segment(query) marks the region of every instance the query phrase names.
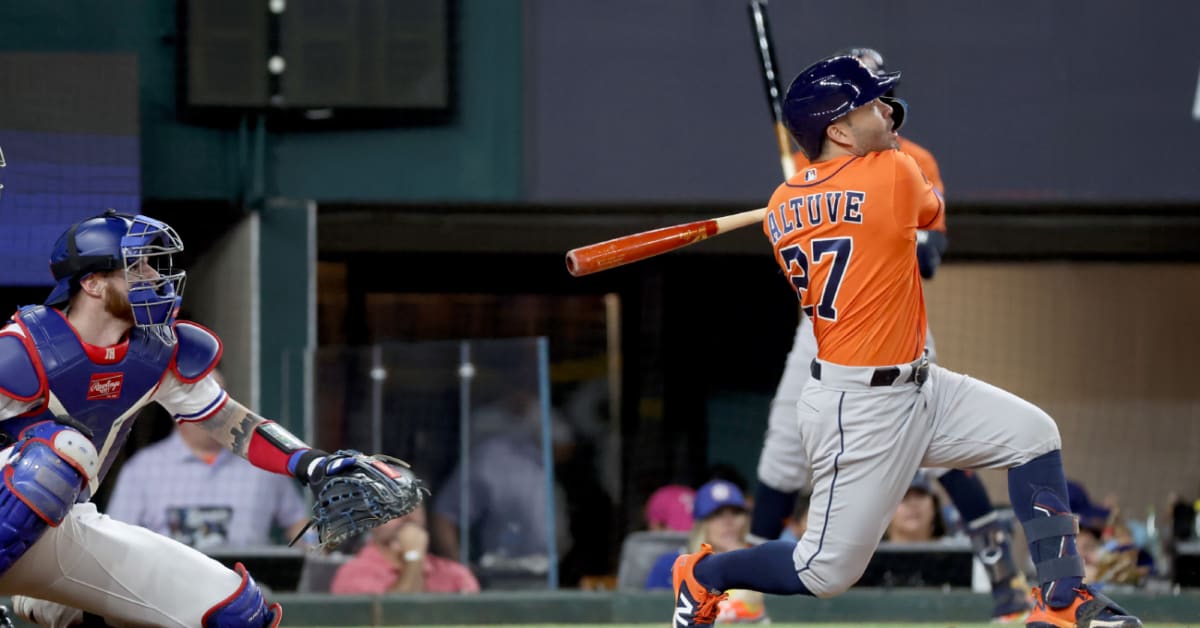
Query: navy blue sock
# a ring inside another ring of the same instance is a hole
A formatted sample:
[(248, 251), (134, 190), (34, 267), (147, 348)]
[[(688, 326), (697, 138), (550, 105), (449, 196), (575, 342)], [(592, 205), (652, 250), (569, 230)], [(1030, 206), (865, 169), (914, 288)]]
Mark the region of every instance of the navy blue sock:
[[(1069, 514), (1067, 491), (1060, 450), (1055, 450), (1009, 470), (1009, 489), (1012, 506), (1019, 520), (1025, 525), (1036, 518), (1045, 518), (1059, 514)], [(1060, 557), (1077, 555), (1074, 534), (1029, 542), (1031, 557), (1035, 564)], [(1082, 586), (1082, 578), (1074, 576), (1045, 582), (1039, 573), (1038, 579), (1046, 602), (1053, 607), (1060, 608), (1068, 605), (1076, 598), (1073, 589)]]
[(760, 477), (755, 492), (754, 506), (751, 517), (750, 534), (765, 541), (778, 539), (783, 530), (786, 519), (792, 515), (800, 491), (783, 492), (767, 485)]
[(752, 548), (710, 555), (696, 563), (694, 572), (697, 580), (710, 589), (722, 591), (730, 589), (747, 589), (769, 594), (795, 594), (812, 595), (798, 576), (793, 558), (795, 543), (787, 541), (770, 541)]
[(952, 470), (940, 476), (939, 482), (942, 486), (961, 515), (964, 523), (972, 522), (993, 512), (993, 507), (985, 487), (977, 474), (970, 471)]

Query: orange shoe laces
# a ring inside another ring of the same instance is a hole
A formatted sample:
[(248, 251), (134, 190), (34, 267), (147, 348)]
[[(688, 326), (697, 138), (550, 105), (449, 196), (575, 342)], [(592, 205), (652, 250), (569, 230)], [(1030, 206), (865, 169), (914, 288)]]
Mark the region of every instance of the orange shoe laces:
[(699, 605), (693, 615), (693, 619), (699, 623), (706, 623), (710, 624), (715, 622), (719, 611), (719, 603), (728, 597), (728, 593), (714, 594), (708, 591), (706, 597)]
[(1032, 592), (1035, 599), (1035, 606), (1034, 610), (1049, 613), (1064, 613), (1068, 611), (1072, 611), (1081, 604), (1095, 598), (1087, 588), (1074, 588), (1073, 590), (1077, 595), (1070, 605), (1062, 608), (1055, 608), (1051, 606), (1045, 601), (1040, 587), (1033, 587)]
[[(694, 622), (713, 624), (719, 614), (719, 603), (727, 598), (728, 594), (723, 592), (719, 594), (715, 594), (695, 580), (693, 574), (692, 581), (704, 588), (705, 594), (705, 599), (698, 606), (693, 615)], [(696, 563), (702, 558), (713, 553), (711, 545), (704, 543), (701, 547), (695, 560)]]

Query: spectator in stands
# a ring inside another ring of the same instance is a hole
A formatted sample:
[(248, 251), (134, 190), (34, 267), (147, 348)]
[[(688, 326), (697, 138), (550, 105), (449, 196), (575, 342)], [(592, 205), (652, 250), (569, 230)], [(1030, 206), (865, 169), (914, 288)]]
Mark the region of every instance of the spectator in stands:
[(692, 514), (695, 491), (691, 488), (683, 485), (671, 484), (660, 487), (652, 493), (645, 506), (645, 517), (648, 529), (653, 531), (662, 530), (687, 531), (692, 529), (693, 523)]
[(231, 452), (210, 436), (207, 431), (186, 421), (178, 421), (175, 430), (164, 439), (138, 451), (122, 466), (107, 507), (107, 514), (115, 519), (144, 527), (204, 551), (228, 548), (272, 545), (273, 525), (281, 529), (281, 539), (292, 540), (308, 521), (308, 508), (299, 487), (293, 479), (261, 470)]
[[(693, 507), (693, 526), (686, 553), (698, 552), (702, 543), (711, 545), (714, 552), (724, 552), (748, 547), (749, 514), (745, 497), (741, 489), (730, 480), (716, 479), (701, 486), (696, 492)], [(731, 590), (728, 598), (720, 602), (717, 622), (722, 623), (753, 622), (767, 621), (762, 594), (754, 591)], [(671, 569), (675, 560), (685, 548), (681, 548), (681, 552), (671, 552), (660, 556), (651, 569), (647, 578), (646, 589), (672, 588)]]
[[(460, 513), (464, 470), (463, 460), (436, 489), (430, 528), (436, 552), (451, 559), (478, 566), (481, 579), (489, 587), (489, 572), (499, 574), (527, 573), (531, 575), (547, 573), (549, 565), (549, 534), (555, 534), (557, 553), (561, 556), (570, 551), (569, 518), (563, 507), (566, 501), (560, 493), (555, 499), (555, 530), (549, 530), (547, 512), (549, 500), (544, 486), (547, 478), (542, 445), (541, 403), (537, 395), (517, 387), (495, 402), (481, 408), (472, 418), (472, 443), (466, 481), (468, 513)], [(551, 411), (552, 438), (555, 454), (569, 452), (573, 436), (569, 427), (556, 412)], [(469, 556), (464, 556), (459, 541), (459, 525), (467, 524), (472, 543)]]
[(893, 543), (903, 543), (932, 541), (942, 538), (947, 533), (941, 513), (940, 500), (933, 490), (931, 483), (924, 473), (918, 471), (905, 494), (884, 534), (884, 540)]
[(555, 452), (555, 481), (561, 485), (565, 500), (561, 507), (567, 511), (570, 523), (569, 536), (573, 539), (587, 539), (587, 542), (573, 543), (569, 551), (560, 551), (559, 580), (562, 587), (596, 588), (616, 585), (616, 560), (619, 554), (617, 508), (613, 496), (620, 491), (616, 477), (606, 472), (618, 457), (618, 438), (611, 433), (612, 417), (610, 379), (605, 376), (562, 384), (562, 413), (574, 439), (568, 452)]
[[(1093, 530), (1098, 538), (1106, 536), (1106, 531), (1116, 514), (1113, 509), (1096, 503), (1092, 501), (1083, 485), (1077, 481), (1069, 480), (1067, 483), (1069, 507), (1078, 520), (1081, 528), (1087, 528)], [(1110, 501), (1116, 499), (1109, 497)]]
[(1092, 502), (1082, 484), (1070, 479), (1067, 484), (1069, 506), (1079, 522), (1080, 531), (1077, 537), (1077, 549), (1085, 564), (1085, 579), (1096, 583), (1101, 580), (1099, 573), (1100, 565), (1105, 559), (1105, 540), (1110, 532), (1110, 519), (1111, 511)]
[(707, 469), (706, 476), (708, 480), (723, 480), (732, 483), (743, 495), (746, 508), (748, 512), (753, 510), (753, 494), (750, 490), (745, 475), (735, 466), (729, 463), (723, 462), (719, 462), (711, 464)]
[(480, 590), (479, 583), (469, 569), (459, 563), (433, 555), (428, 552), (429, 536), (426, 526), (426, 514), (423, 506), (408, 515), (393, 520), (368, 532), (369, 540), (348, 562), (338, 568), (330, 587), (333, 594), (433, 593), (474, 593)]
[(1097, 569), (1103, 550), (1100, 539), (1100, 531), (1081, 525), (1076, 538), (1077, 551), (1084, 563), (1085, 573), (1085, 580), (1092, 582), (1097, 581)]
[(1144, 547), (1137, 542), (1128, 522), (1122, 518), (1115, 496), (1107, 496), (1102, 505), (1092, 501), (1083, 485), (1076, 481), (1067, 481), (1070, 508), (1079, 521), (1081, 544), (1078, 549), (1084, 560), (1087, 577), (1095, 582), (1134, 585), (1141, 585), (1148, 576), (1155, 575), (1157, 571), (1153, 555)]
[(1096, 582), (1130, 585), (1143, 585), (1148, 576), (1156, 574), (1154, 559), (1147, 550), (1135, 543), (1130, 527), (1121, 520), (1111, 525), (1095, 565), (1095, 574)]

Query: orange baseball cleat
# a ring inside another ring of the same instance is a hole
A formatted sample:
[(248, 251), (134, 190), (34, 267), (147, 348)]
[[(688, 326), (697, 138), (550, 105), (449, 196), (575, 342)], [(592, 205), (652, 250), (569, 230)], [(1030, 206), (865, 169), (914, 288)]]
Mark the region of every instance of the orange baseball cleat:
[(699, 552), (692, 554), (684, 554), (677, 558), (673, 566), (673, 584), (676, 602), (672, 625), (677, 628), (687, 628), (693, 626), (712, 625), (716, 620), (719, 609), (719, 603), (728, 597), (725, 593), (708, 589), (697, 581), (694, 574), (694, 567), (701, 559), (713, 553), (710, 544), (702, 544)]
[(1069, 606), (1057, 609), (1050, 607), (1045, 601), (1039, 587), (1032, 588), (1036, 606), (1026, 620), (1026, 628), (1142, 628), (1143, 624), (1138, 618), (1131, 615), (1110, 599), (1086, 585), (1075, 590), (1076, 597)]

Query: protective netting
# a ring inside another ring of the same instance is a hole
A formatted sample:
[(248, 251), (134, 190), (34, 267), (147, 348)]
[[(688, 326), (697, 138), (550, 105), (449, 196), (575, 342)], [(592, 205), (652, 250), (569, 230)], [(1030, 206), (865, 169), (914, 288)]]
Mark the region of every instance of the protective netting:
[[(1194, 362), (1199, 343), (1200, 265), (1188, 264), (1041, 262), (1037, 263), (958, 263), (946, 265), (926, 287), (928, 310), (940, 363), (1010, 391), (1044, 408), (1057, 422), (1063, 439), (1063, 454), (1068, 478), (1083, 485), (1094, 503), (1108, 499), (1120, 506), (1120, 515), (1140, 537), (1151, 510), (1162, 535), (1169, 529), (1168, 497), (1174, 492), (1190, 502), (1200, 496), (1200, 468), (1194, 463), (1200, 447), (1200, 395)], [(983, 474), (994, 502), (1009, 502), (1005, 472), (989, 471)]]

